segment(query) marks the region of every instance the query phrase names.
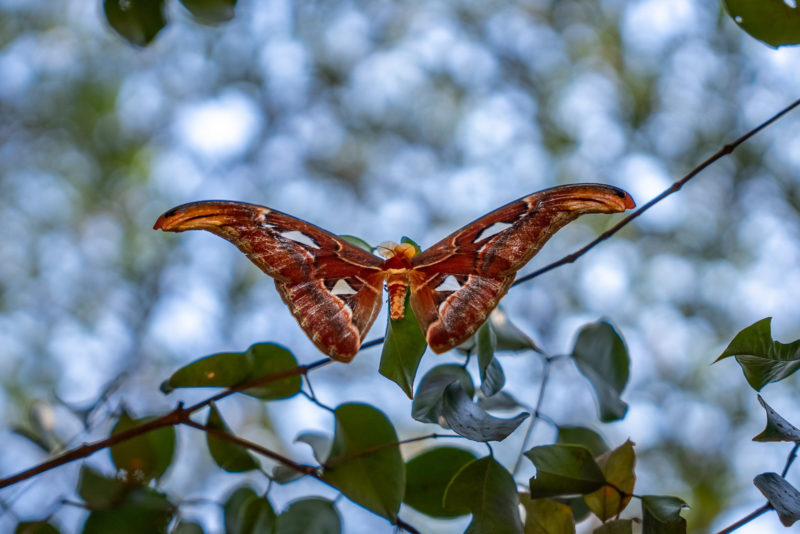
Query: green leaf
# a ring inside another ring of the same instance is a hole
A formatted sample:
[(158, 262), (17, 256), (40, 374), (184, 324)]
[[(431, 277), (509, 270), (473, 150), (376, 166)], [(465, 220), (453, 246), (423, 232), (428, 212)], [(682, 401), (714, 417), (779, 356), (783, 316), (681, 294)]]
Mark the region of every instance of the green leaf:
[(737, 334), (725, 350), (714, 362), (734, 356), (741, 367), (748, 382), (753, 389), (760, 391), (766, 384), (784, 379), (794, 373), (800, 366), (800, 339), (788, 344), (784, 344), (773, 340), (771, 334), (771, 318), (765, 318), (744, 329)]
[[(166, 394), (176, 388), (201, 387), (230, 387), (255, 380), (259, 378), (284, 372), (297, 368), (298, 364), (293, 354), (282, 346), (272, 343), (253, 344), (245, 353), (221, 353), (199, 359), (176, 371), (160, 388)], [(289, 398), (300, 392), (301, 384), (301, 376), (296, 374), (253, 388), (247, 389), (243, 393), (264, 400), (271, 400)]]
[(90, 509), (97, 510), (108, 508), (112, 506), (117, 502), (121, 500), (129, 488), (124, 482), (118, 479), (106, 477), (84, 464), (81, 468), (78, 486), (78, 493)]
[(643, 509), (643, 515), (648, 514), (657, 521), (663, 523), (671, 523), (681, 519), (680, 514), (681, 510), (688, 507), (685, 501), (677, 497), (669, 496), (645, 495), (640, 497)]
[(420, 361), (427, 347), (427, 343), (412, 309), (408, 304), (408, 294), (406, 297), (404, 317), (396, 320), (389, 318), (381, 358), (379, 371), (384, 376), (398, 384), (408, 397), (412, 399), (413, 384)]
[(510, 419), (497, 418), (489, 414), (477, 406), (467, 394), (459, 382), (453, 382), (445, 388), (442, 409), (442, 416), (447, 422), (451, 429), (458, 434), (474, 441), (501, 441), (509, 435), (530, 415), (525, 411)]
[(278, 464), (273, 467), (272, 475), (272, 479), (279, 484), (286, 484), (302, 478), (305, 474), (283, 464)]
[(18, 524), (13, 534), (59, 534), (59, 529), (46, 521), (26, 521), (18, 523)]
[(555, 445), (536, 446), (524, 454), (531, 460), (537, 469), (536, 476), (530, 479), (531, 498), (543, 498), (564, 495), (591, 493), (604, 485), (605, 481), (602, 471), (595, 461), (590, 451), (583, 446), (575, 445)]
[(426, 423), (440, 424), (444, 392), (447, 386), (456, 381), (460, 384), (470, 399), (474, 394), (474, 386), (470, 376), (463, 366), (454, 364), (447, 364), (434, 367), (422, 378), (415, 394), (412, 405), (412, 416), (415, 420)]
[(598, 403), (600, 420), (604, 422), (614, 421), (623, 418), (627, 410), (627, 404), (619, 398), (628, 380), (630, 363), (628, 352), (623, 339), (611, 324), (604, 321), (585, 325), (578, 334), (572, 354), (582, 374), (587, 377), (593, 386)]
[(479, 329), (477, 333), (477, 350), (480, 376), (481, 380), (480, 390), (485, 396), (490, 397), (501, 390), (505, 382), (505, 378), (501, 367), (494, 355), (496, 344), (496, 337), (494, 331), (487, 320)]
[[(242, 472), (261, 468), (259, 462), (251, 455), (247, 449), (239, 445), (230, 442), (206, 432), (207, 443), (210, 453), (216, 464), (225, 471), (232, 472)], [(230, 428), (228, 427), (215, 405), (212, 402), (206, 424), (205, 426), (231, 434)]]
[(582, 521), (590, 516), (591, 512), (583, 499), (582, 495), (576, 495), (578, 496), (564, 497), (556, 497), (551, 500), (565, 504), (571, 509), (573, 518), (575, 523)]
[(146, 487), (139, 487), (126, 495), (122, 501), (111, 508), (92, 511), (88, 517), (82, 530), (83, 534), (107, 534), (111, 532), (115, 534), (140, 534), (144, 532), (165, 532), (174, 512), (175, 508), (162, 493)]
[(686, 534), (687, 530), (687, 521), (679, 515), (680, 509), (686, 506), (683, 501), (675, 497), (659, 496), (644, 496), (642, 499), (642, 534)]
[(491, 312), (488, 323), (489, 323), (496, 336), (496, 351), (515, 351), (528, 350), (541, 351), (532, 339), (514, 324), (508, 317), (505, 312), (499, 307)]
[(610, 449), (601, 435), (589, 428), (580, 426), (570, 426), (566, 425), (558, 427), (557, 443), (562, 444), (566, 444), (581, 445), (589, 449), (593, 457), (598, 457)]
[[(632, 442), (628, 440), (623, 445), (596, 458), (596, 463), (600, 468), (608, 484), (591, 493), (584, 495), (584, 500), (592, 512), (604, 522), (618, 515), (625, 509), (631, 498), (635, 482), (634, 468), (635, 464), (635, 455)], [(620, 495), (618, 490), (622, 491), (624, 495)]]
[(172, 530), (171, 534), (204, 534), (204, 530), (200, 524), (195, 522), (180, 521), (176, 527)]
[(758, 395), (758, 400), (766, 411), (767, 421), (765, 429), (759, 434), (753, 438), (753, 441), (764, 442), (787, 441), (800, 441), (800, 429), (794, 426), (781, 416)]
[(235, 14), (235, 10), (236, 0), (180, 0), (186, 9), (190, 11), (197, 21), (206, 24), (218, 24), (226, 22), (232, 19)]
[(632, 534), (633, 530), (633, 520), (629, 519), (623, 519), (619, 520), (609, 521), (593, 530), (593, 534)]
[(575, 534), (575, 524), (571, 508), (565, 504), (547, 499), (531, 499), (529, 494), (520, 494), (520, 500), (526, 511), (524, 534)]
[(331, 453), (325, 464), (324, 480), (341, 491), (345, 496), (364, 507), (396, 523), (398, 510), (405, 490), (405, 466), (397, 442), (397, 435), (391, 423), (382, 412), (369, 405), (352, 403), (340, 405), (335, 411), (336, 427)]
[(349, 243), (371, 254), (374, 252), (374, 248), (365, 241), (355, 236), (349, 235), (339, 235), (340, 238)]
[[(171, 426), (166, 426), (140, 435), (112, 446), (110, 450), (113, 462), (117, 469), (123, 472), (128, 479), (140, 481), (145, 483), (151, 480), (161, 478), (171, 463), (175, 448), (175, 429)], [(139, 426), (151, 420), (153, 418), (132, 419), (124, 409), (111, 433), (112, 436)]]
[(484, 396), (483, 394), (479, 392), (477, 404), (482, 410), (511, 410), (523, 407), (512, 395), (506, 392), (500, 391), (489, 397)]
[(800, 43), (800, 9), (791, 6), (782, 0), (723, 0), (726, 8), (731, 17), (742, 29), (755, 38), (774, 47), (796, 44)]
[(406, 485), (404, 502), (418, 511), (431, 517), (444, 518), (455, 517), (469, 513), (468, 509), (445, 509), (442, 504), (445, 490), (450, 482), (459, 470), (466, 464), (476, 459), (475, 455), (471, 452), (463, 449), (452, 447), (440, 447), (427, 450), (407, 462), (406, 467)]
[(276, 515), (269, 501), (264, 497), (259, 497), (250, 487), (238, 487), (229, 497), (224, 506), (225, 534), (269, 534), (275, 531)]
[(762, 493), (767, 499), (770, 504), (775, 509), (782, 524), (787, 527), (795, 523), (800, 517), (800, 492), (790, 484), (781, 476), (776, 473), (764, 473), (755, 477), (754, 484)]
[(121, 36), (132, 44), (143, 47), (150, 43), (166, 24), (164, 0), (103, 0), (103, 6), (106, 17), (111, 27)]
[(223, 507), (225, 530), (226, 534), (233, 534), (243, 532), (244, 524), (244, 513), (245, 505), (252, 499), (256, 499), (259, 497), (252, 488), (245, 486), (241, 486), (232, 492), (227, 499)]
[(328, 500), (320, 498), (308, 498), (292, 502), (287, 509), (278, 518), (276, 534), (339, 534), (341, 530), (341, 519), (334, 503)]
[(300, 434), (294, 441), (308, 444), (312, 449), (313, 455), (317, 462), (321, 464), (325, 462), (326, 458), (329, 456), (332, 444), (332, 438), (329, 436), (321, 433), (308, 431)]
[(513, 478), (509, 472), (492, 457), (486, 457), (469, 462), (459, 470), (445, 490), (443, 504), (446, 509), (460, 510), (466, 507), (472, 514), (472, 520), (464, 534), (489, 534), (522, 533), (523, 529), (519, 512), (519, 498)]

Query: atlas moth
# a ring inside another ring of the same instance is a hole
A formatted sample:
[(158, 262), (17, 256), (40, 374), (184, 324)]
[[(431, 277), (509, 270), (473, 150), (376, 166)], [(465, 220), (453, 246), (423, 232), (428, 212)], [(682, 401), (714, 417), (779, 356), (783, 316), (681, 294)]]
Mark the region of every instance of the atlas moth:
[(572, 184), (545, 189), (509, 203), (477, 219), (421, 252), (411, 244), (386, 242), (375, 248), (383, 257), (374, 255), (340, 237), (310, 223), (264, 206), (234, 201), (202, 201), (181, 205), (161, 214), (153, 228), (166, 231), (207, 230), (233, 243), (259, 268), (274, 279), (278, 292), (304, 331), (321, 351), (337, 361), (348, 362), (355, 356), (381, 307), (384, 285), (388, 292), (389, 312), (392, 319), (404, 318), (406, 296), (429, 346), (436, 353), (446, 352), (472, 336), (507, 292), (520, 268), (526, 265), (556, 231), (582, 214), (622, 212), (635, 206), (632, 196), (619, 188), (597, 184)]

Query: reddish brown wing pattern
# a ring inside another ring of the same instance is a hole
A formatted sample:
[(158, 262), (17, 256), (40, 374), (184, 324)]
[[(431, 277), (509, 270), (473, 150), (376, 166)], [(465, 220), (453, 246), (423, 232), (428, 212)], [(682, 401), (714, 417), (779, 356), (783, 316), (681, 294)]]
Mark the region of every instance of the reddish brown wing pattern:
[(406, 287), (410, 287), (410, 302), (431, 349), (439, 353), (447, 351), (465, 340), (474, 333), (508, 290), (518, 270), (526, 264), (558, 229), (584, 213), (614, 213), (635, 207), (632, 198), (619, 188), (595, 184), (577, 184), (547, 189), (510, 203), (474, 221), (418, 255), (409, 258), (401, 254), (384, 261), (309, 223), (263, 206), (230, 201), (205, 201), (183, 205), (166, 212), (156, 222), (154, 228), (168, 231), (207, 230), (232, 242), (266, 273), (274, 278), (278, 291), (303, 329), (320, 350), (337, 360), (347, 362), (354, 357), (380, 309), (384, 281), (394, 288), (393, 316), (402, 317)]
[(357, 352), (363, 339), (380, 311), (383, 285), (382, 260), (307, 222), (265, 207), (246, 203), (223, 201), (205, 201), (182, 205), (162, 214), (153, 228), (177, 232), (202, 229), (220, 236), (234, 244), (255, 264), (267, 274), (273, 277), (278, 291), (305, 332), (321, 351), (340, 361), (349, 362)]
[(432, 350), (438, 353), (444, 352), (463, 342), (477, 330), (507, 291), (514, 279), (517, 271), (527, 263), (556, 231), (582, 214), (621, 212), (634, 207), (633, 199), (626, 192), (611, 186), (595, 184), (576, 184), (556, 187), (532, 194), (510, 203), (468, 224), (412, 259), (413, 272), (410, 276), (410, 303)]

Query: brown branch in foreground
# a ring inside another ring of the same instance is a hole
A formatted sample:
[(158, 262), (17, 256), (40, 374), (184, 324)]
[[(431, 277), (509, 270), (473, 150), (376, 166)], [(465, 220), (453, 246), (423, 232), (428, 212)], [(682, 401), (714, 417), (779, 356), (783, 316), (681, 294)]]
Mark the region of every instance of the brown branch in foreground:
[[(768, 511), (773, 509), (772, 504), (768, 502), (763, 505), (746, 516), (718, 532), (717, 534), (728, 534), (736, 530)], [(797, 453), (800, 448), (800, 442), (795, 442), (795, 443), (788, 456), (781, 474), (781, 477), (786, 477), (789, 469), (797, 457)]]
[(614, 235), (625, 226), (668, 196), (678, 191), (689, 181), (712, 164), (725, 156), (730, 154), (742, 144), (750, 138), (782, 117), (793, 109), (800, 105), (800, 99), (798, 99), (767, 120), (730, 143), (724, 146), (663, 192), (620, 221), (610, 229), (603, 233), (594, 240), (578, 250), (515, 281), (513, 286), (523, 283), (541, 275), (562, 265), (574, 262), (598, 244)]
[(326, 365), (332, 361), (328, 358), (319, 360), (307, 365), (298, 366), (292, 369), (258, 378), (252, 381), (228, 388), (215, 395), (186, 408), (180, 404), (172, 411), (160, 417), (151, 420), (146, 423), (111, 436), (105, 439), (82, 445), (78, 447), (67, 451), (38, 465), (9, 477), (0, 480), (0, 489), (7, 487), (70, 462), (87, 457), (98, 451), (166, 426), (172, 426), (187, 422), (191, 414), (215, 402), (238, 392), (300, 374), (305, 374), (314, 369)]
[[(314, 478), (321, 482), (326, 484), (339, 491), (339, 489), (324, 480), (318, 469), (313, 466), (299, 464), (256, 443), (219, 429), (212, 428), (187, 419), (184, 424), (257, 453), (279, 462), (296, 471)], [(407, 443), (440, 437), (461, 437), (448, 435), (431, 434), (424, 436), (408, 439), (374, 448), (377, 450), (386, 446), (397, 446)], [(413, 534), (419, 534), (415, 527), (397, 518), (397, 527)], [(355, 458), (374, 451), (366, 451), (352, 457)]]

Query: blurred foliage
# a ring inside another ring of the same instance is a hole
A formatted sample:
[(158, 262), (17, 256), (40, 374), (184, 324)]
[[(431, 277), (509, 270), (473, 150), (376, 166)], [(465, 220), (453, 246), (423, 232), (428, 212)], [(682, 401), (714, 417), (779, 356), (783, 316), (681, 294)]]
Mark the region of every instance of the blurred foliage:
[[(169, 238), (149, 231), (159, 212), (184, 201), (221, 197), (265, 203), (337, 231), (359, 234), (372, 243), (405, 231), (424, 245), (505, 201), (556, 183), (599, 181), (622, 186), (642, 204), (711, 153), (800, 94), (800, 59), (793, 48), (769, 49), (747, 37), (715, 3), (550, 0), (429, 3), (361, 2), (338, 3), (239, 2), (229, 24), (197, 26), (171, 2), (68, 3), (56, 10), (44, 0), (0, 4), (0, 215), (5, 224), (0, 254), (0, 409), (4, 415), (2, 476), (42, 461), (41, 453), (108, 435), (124, 404), (134, 413), (163, 413), (177, 402), (156, 392), (158, 383), (199, 355), (235, 351), (263, 341), (289, 345), (302, 362), (317, 358), (266, 279), (229, 248), (198, 238)], [(580, 325), (607, 315), (628, 340), (632, 370), (625, 397), (631, 408), (625, 419), (601, 432), (612, 448), (630, 438), (636, 443), (637, 493), (677, 494), (692, 507), (684, 513), (691, 533), (722, 527), (764, 502), (752, 483), (753, 475), (779, 469), (782, 462), (748, 442), (763, 425), (763, 411), (733, 362), (708, 365), (744, 326), (773, 315), (778, 338), (800, 338), (795, 318), (800, 316), (800, 161), (797, 157), (798, 119), (791, 115), (697, 178), (683, 191), (575, 264), (512, 291), (504, 302), (508, 314), (543, 347), (569, 347)], [(45, 511), (58, 511), (45, 522), (19, 523), (24, 532), (76, 531), (79, 525), (120, 528), (146, 506), (151, 525), (162, 525), (175, 511), (174, 495), (219, 497), (221, 487), (233, 490), (236, 481), (221, 477), (210, 458), (167, 472), (158, 489), (134, 486), (86, 470), (78, 496), (69, 468), (0, 493), (0, 530), (18, 529), (16, 519), (41, 519)], [(375, 357), (366, 352), (348, 366), (329, 367), (314, 378), (315, 391), (333, 405), (364, 398), (382, 409), (401, 437), (421, 434), (404, 392), (377, 375)], [(299, 455), (290, 437), (311, 427), (333, 432), (332, 421), (310, 412), (298, 397), (265, 406), (251, 399), (230, 401), (229, 427)], [(252, 490), (237, 504), (226, 500), (224, 525), (289, 524), (283, 515), (324, 507), (325, 525), (362, 521), (369, 528), (392, 528), (350, 503), (308, 502), (274, 509), (269, 500)], [(595, 418), (591, 395), (566, 368), (556, 368), (544, 409), (560, 425), (589, 425)], [(535, 403), (541, 360), (504, 358), (508, 388), (521, 403)], [(572, 227), (542, 254), (548, 259), (570, 251), (609, 223), (599, 217)], [(115, 495), (123, 513), (65, 507), (62, 498), (88, 500), (94, 483)], [(793, 376), (767, 388), (771, 404), (793, 421), (797, 381)], [(196, 19), (220, 23), (232, 2), (182, 2)], [(508, 485), (492, 462), (481, 457), (459, 480), (482, 473)], [(495, 448), (503, 466), (521, 449), (519, 431)], [(446, 384), (429, 394), (425, 412), (434, 423), (441, 413)], [(189, 512), (219, 531), (218, 508)], [(135, 25), (121, 14), (144, 3), (151, 7)], [(479, 506), (485, 496), (463, 483), (453, 487)], [(552, 443), (554, 437), (539, 429), (528, 446)], [(429, 356), (420, 363), (420, 377), (442, 362)], [(113, 472), (109, 453), (91, 460)], [(431, 529), (467, 528), (461, 523), (432, 523)], [(791, 483), (768, 476), (769, 489)], [(219, 123), (219, 110), (237, 120)]]

